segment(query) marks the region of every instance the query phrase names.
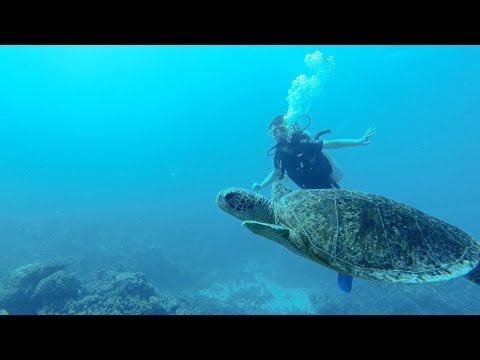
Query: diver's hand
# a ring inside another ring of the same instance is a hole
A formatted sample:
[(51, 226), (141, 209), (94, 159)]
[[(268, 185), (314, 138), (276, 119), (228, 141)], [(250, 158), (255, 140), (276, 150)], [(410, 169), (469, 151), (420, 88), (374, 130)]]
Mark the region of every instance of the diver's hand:
[(371, 143), (370, 138), (376, 134), (376, 128), (372, 127), (370, 127), (363, 136), (360, 140), (360, 144), (362, 145), (366, 145)]
[(255, 182), (252, 186), (252, 190), (258, 190), (262, 189), (262, 187), (260, 183)]

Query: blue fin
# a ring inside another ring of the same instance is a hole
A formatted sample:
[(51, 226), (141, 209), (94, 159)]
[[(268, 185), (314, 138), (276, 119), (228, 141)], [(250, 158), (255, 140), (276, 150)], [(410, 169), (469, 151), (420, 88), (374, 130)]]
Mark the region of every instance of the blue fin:
[(352, 276), (340, 273), (338, 273), (338, 285), (342, 291), (346, 292), (350, 292), (352, 287), (353, 278)]

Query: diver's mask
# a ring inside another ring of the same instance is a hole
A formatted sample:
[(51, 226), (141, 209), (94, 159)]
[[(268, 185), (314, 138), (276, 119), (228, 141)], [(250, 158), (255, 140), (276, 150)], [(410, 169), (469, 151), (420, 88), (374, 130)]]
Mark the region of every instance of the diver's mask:
[(288, 137), (290, 132), (286, 125), (281, 125), (277, 126), (274, 126), (270, 128), (269, 133), (272, 134), (270, 135), (276, 139), (274, 140), (287, 139)]

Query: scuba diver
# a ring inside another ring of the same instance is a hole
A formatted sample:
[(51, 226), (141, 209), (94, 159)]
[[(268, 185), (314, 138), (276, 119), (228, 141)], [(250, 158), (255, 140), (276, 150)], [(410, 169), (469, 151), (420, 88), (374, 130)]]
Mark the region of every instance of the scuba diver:
[[(330, 128), (313, 136), (305, 130), (310, 125), (311, 119), (308, 115), (301, 115), (309, 120), (308, 124), (301, 130), (297, 119), (292, 126), (288, 125), (282, 114), (273, 118), (269, 126), (269, 132), (277, 143), (268, 150), (267, 154), (271, 156), (274, 149), (274, 168), (261, 183), (255, 182), (252, 187), (253, 191), (262, 189), (278, 179), (283, 179), (285, 174), (297, 185), (303, 189), (322, 189), (339, 188), (338, 183), (344, 175), (329, 155), (323, 149), (341, 148), (362, 145), (367, 145), (371, 143), (370, 138), (376, 134), (376, 128), (370, 127), (360, 139), (319, 140), (320, 136), (331, 132)], [(351, 292), (353, 276), (338, 272), (338, 285), (343, 292)]]
[(269, 127), (269, 133), (277, 143), (267, 153), (270, 157), (274, 149), (274, 168), (261, 183), (255, 182), (252, 187), (253, 190), (259, 190), (269, 185), (277, 179), (282, 179), (286, 173), (291, 180), (302, 189), (318, 189), (339, 188), (338, 183), (344, 175), (329, 155), (321, 150), (325, 149), (340, 148), (362, 145), (367, 145), (371, 143), (370, 138), (376, 134), (375, 128), (370, 127), (360, 139), (319, 140), (320, 136), (330, 132), (330, 129), (319, 132), (315, 137), (306, 131), (312, 119), (307, 115), (300, 115), (310, 120), (303, 129), (299, 127), (298, 118), (291, 127), (287, 124), (283, 115), (278, 115), (271, 120)]

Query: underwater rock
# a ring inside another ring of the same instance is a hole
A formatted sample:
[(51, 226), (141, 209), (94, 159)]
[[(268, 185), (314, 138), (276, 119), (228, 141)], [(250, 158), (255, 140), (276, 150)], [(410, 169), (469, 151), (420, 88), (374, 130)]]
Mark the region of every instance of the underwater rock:
[[(40, 282), (55, 273), (62, 270), (76, 261), (68, 259), (69, 260), (51, 261), (40, 263), (34, 263), (21, 266), (14, 270), (10, 275), (7, 284), (4, 289), (0, 289), (0, 307), (5, 309), (12, 314), (36, 314), (39, 307), (38, 296), (33, 297)], [(37, 293), (41, 294), (41, 288)]]
[(33, 290), (37, 285), (39, 281), (60, 270), (63, 270), (74, 262), (71, 260), (64, 260), (60, 261), (54, 261), (39, 263), (34, 263), (22, 266), (14, 270), (10, 275), (7, 287), (12, 288), (21, 288), (25, 291)]
[(61, 270), (54, 273), (48, 277), (40, 281), (37, 286), (31, 297), (33, 301), (34, 301), (41, 305), (48, 304), (64, 304), (67, 299), (77, 296), (81, 286), (80, 279), (78, 275), (74, 273), (70, 274), (63, 270)]

